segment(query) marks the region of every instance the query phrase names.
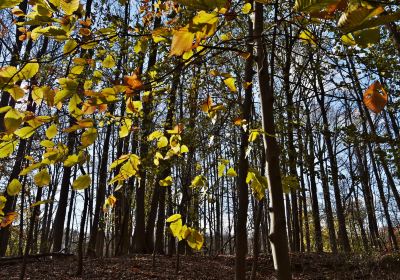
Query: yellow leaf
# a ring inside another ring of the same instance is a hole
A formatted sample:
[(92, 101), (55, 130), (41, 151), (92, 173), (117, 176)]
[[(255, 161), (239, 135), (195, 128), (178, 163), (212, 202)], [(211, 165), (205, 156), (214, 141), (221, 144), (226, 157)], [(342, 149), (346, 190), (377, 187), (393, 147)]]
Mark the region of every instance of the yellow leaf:
[(197, 250), (201, 250), (202, 247), (204, 242), (204, 238), (202, 234), (200, 234), (197, 230), (190, 228), (190, 234), (185, 238), (189, 246), (193, 249)]
[(221, 163), (218, 165), (218, 177), (222, 177), (224, 173), (226, 166), (225, 164)]
[(250, 134), (248, 140), (249, 142), (253, 142), (257, 139), (260, 134), (261, 133), (257, 130), (250, 130)]
[(236, 82), (235, 78), (228, 78), (224, 80), (225, 85), (228, 87), (231, 92), (237, 92), (237, 87), (236, 89), (235, 80)]
[(1, 210), (4, 209), (5, 205), (7, 200), (5, 196), (0, 195), (0, 215), (4, 215), (3, 211)]
[(60, 0), (60, 5), (62, 9), (65, 13), (67, 15), (72, 15), (77, 9), (78, 11), (79, 5), (79, 0)]
[(42, 169), (41, 171), (37, 173), (34, 177), (34, 181), (36, 185), (40, 187), (45, 186), (49, 184), (51, 179), (47, 169)]
[(115, 60), (114, 59), (111, 55), (107, 55), (105, 59), (102, 62), (102, 66), (105, 68), (113, 68), (116, 64)]
[(167, 137), (163, 136), (159, 138), (157, 143), (157, 147), (159, 148), (163, 148), (167, 146), (168, 145), (168, 141)]
[(51, 148), (55, 146), (55, 143), (49, 140), (42, 140), (40, 143), (40, 145), (47, 148)]
[(74, 154), (73, 155), (69, 155), (67, 159), (64, 162), (64, 166), (67, 167), (71, 167), (75, 165), (79, 162), (79, 158), (78, 155)]
[(166, 186), (171, 186), (173, 182), (173, 178), (171, 176), (167, 176), (166, 178), (159, 181), (159, 185), (162, 186), (168, 187)]
[(17, 179), (13, 179), (9, 184), (7, 188), (7, 191), (8, 195), (13, 196), (18, 195), (22, 188), (22, 186), (19, 180)]
[(72, 53), (76, 48), (78, 45), (78, 43), (74, 40), (68, 40), (64, 46), (63, 49), (63, 53), (66, 54)]
[(103, 211), (106, 212), (111, 208), (113, 208), (116, 203), (117, 200), (113, 194), (111, 194), (111, 195), (107, 197), (103, 206)]
[(17, 145), (18, 145), (19, 141), (13, 140), (7, 140), (3, 142), (0, 142), (0, 158), (4, 158), (9, 156), (12, 152), (13, 153)]
[(48, 139), (52, 139), (56, 136), (58, 131), (57, 126), (56, 124), (52, 124), (46, 131), (46, 136)]
[(226, 176), (232, 177), (236, 177), (237, 175), (236, 171), (231, 167), (232, 168), (229, 168), (226, 174), (228, 175)]
[(73, 182), (72, 187), (75, 190), (81, 190), (85, 189), (91, 185), (91, 177), (88, 175), (81, 175)]
[(122, 138), (123, 138), (129, 135), (133, 123), (132, 119), (128, 118), (126, 118), (122, 121), (119, 132), (119, 137)]
[(179, 214), (173, 214), (173, 215), (168, 218), (167, 218), (166, 222), (168, 223), (175, 222), (180, 219), (181, 219), (181, 215)]
[(17, 5), (21, 2), (23, 1), (21, 0), (4, 0), (4, 1), (2, 0), (0, 3), (0, 9), (11, 8)]
[(8, 133), (12, 133), (16, 130), (17, 130), (20, 125), (22, 122), (24, 115), (17, 110), (13, 108), (14, 109), (10, 109), (5, 115), (4, 118), (4, 122), (6, 130)]
[(184, 154), (182, 153), (188, 153), (189, 152), (189, 148), (185, 145), (181, 145), (180, 149), (180, 153)]
[(249, 14), (252, 8), (252, 5), (250, 3), (246, 3), (242, 8), (243, 15), (244, 14)]
[(184, 54), (186, 52), (192, 49), (192, 46), (194, 38), (194, 33), (190, 32), (187, 27), (176, 30), (173, 33), (172, 43), (170, 52), (170, 56), (177, 55), (175, 56), (180, 56)]
[(18, 71), (17, 77), (18, 75), (19, 80), (27, 80), (33, 77), (38, 71), (39, 69), (39, 65), (36, 61), (32, 61), (27, 63)]
[(347, 33), (349, 34), (346, 34), (342, 36), (341, 35), (341, 39), (343, 44), (348, 46), (352, 46), (356, 45), (356, 43), (354, 39), (354, 38), (351, 33)]
[(29, 206), (32, 207), (33, 207), (44, 204), (51, 202), (53, 200), (48, 199), (50, 200), (44, 200), (38, 201), (34, 203), (31, 205)]
[(97, 137), (97, 129), (95, 128), (90, 128), (87, 130), (82, 134), (81, 141), (83, 147), (87, 147), (93, 144), (95, 141)]
[(207, 182), (206, 178), (202, 175), (199, 175), (197, 176), (192, 180), (191, 185), (190, 187), (194, 188), (199, 187), (206, 186)]
[(25, 126), (15, 131), (14, 134), (23, 139), (26, 139), (31, 137), (34, 133), (36, 129), (37, 128), (34, 128), (29, 126)]
[(307, 30), (303, 30), (299, 35), (299, 39), (304, 43), (313, 44), (311, 45), (316, 45), (316, 39), (314, 35), (309, 31)]
[(206, 113), (208, 113), (212, 107), (213, 105), (212, 97), (209, 94), (207, 97), (201, 105), (201, 110)]
[(10, 95), (11, 97), (12, 95), (13, 99), (17, 101), (18, 100), (24, 97), (25, 95), (25, 93), (23, 89), (20, 89), (22, 88), (18, 86), (14, 86), (13, 88), (7, 90), (7, 91)]

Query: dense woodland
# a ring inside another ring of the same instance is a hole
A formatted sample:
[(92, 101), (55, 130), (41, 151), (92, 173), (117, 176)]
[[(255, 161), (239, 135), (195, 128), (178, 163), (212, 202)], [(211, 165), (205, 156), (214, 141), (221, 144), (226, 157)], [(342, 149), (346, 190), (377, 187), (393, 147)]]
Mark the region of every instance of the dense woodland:
[(74, 273), (84, 276), (90, 265), (83, 265), (93, 259), (146, 255), (151, 256), (153, 269), (166, 255), (173, 259), (177, 274), (193, 256), (200, 259), (221, 255), (234, 255), (233, 270), (219, 279), (268, 279), (263, 269), (265, 258), (271, 258), (277, 279), (291, 279), (291, 257), (315, 253), (322, 258), (343, 254), (363, 256), (397, 254), (400, 243), (400, 174), (399, 81), (400, 35), (395, 21), (400, 20), (399, 1), (317, 0), (278, 1), (198, 0), (117, 0), (0, 0), (0, 263), (18, 259), (20, 280), (29, 275), (25, 269), (34, 256), (75, 256)]

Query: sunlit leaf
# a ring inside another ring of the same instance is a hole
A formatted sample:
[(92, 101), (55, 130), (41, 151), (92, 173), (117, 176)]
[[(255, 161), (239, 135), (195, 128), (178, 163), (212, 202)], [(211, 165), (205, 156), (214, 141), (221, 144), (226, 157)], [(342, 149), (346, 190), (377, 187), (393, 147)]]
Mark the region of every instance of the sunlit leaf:
[(237, 92), (237, 89), (235, 84), (236, 80), (235, 78), (228, 78), (224, 80), (225, 85), (228, 87), (231, 92)]
[(47, 168), (46, 168), (44, 169), (43, 169), (34, 176), (34, 181), (37, 186), (42, 187), (48, 185), (49, 185), (51, 178), (48, 172)]
[(115, 67), (116, 63), (114, 59), (111, 55), (107, 55), (105, 59), (103, 60), (102, 65), (105, 68), (111, 68)]
[(24, 115), (18, 111), (19, 110), (12, 108), (14, 109), (11, 109), (5, 114), (4, 118), (4, 122), (6, 130), (8, 133), (12, 133), (16, 130), (17, 130), (20, 125), (21, 125)]
[(18, 179), (13, 179), (9, 184), (7, 187), (7, 191), (8, 195), (13, 196), (19, 194), (22, 189), (22, 185)]
[(232, 168), (229, 168), (226, 174), (228, 175), (226, 176), (233, 177), (237, 177), (237, 174), (235, 170), (231, 167)]
[(2, 0), (0, 3), (0, 9), (11, 8), (17, 5), (23, 1), (24, 0)]
[(60, 5), (62, 9), (65, 13), (66, 15), (70, 15), (74, 13), (79, 7), (79, 0), (58, 0), (60, 1)]
[(58, 125), (52, 124), (46, 131), (46, 136), (48, 139), (52, 139), (56, 136), (58, 131), (57, 126)]
[(191, 49), (193, 44), (194, 36), (195, 34), (189, 31), (188, 28), (182, 28), (173, 32), (173, 37), (171, 46), (170, 55), (171, 56), (175, 55), (176, 56), (180, 56)]
[(0, 228), (4, 228), (11, 224), (15, 220), (18, 215), (18, 213), (14, 212), (8, 212), (4, 217), (0, 217), (1, 222), (0, 224)]
[(382, 85), (377, 81), (376, 81), (371, 85), (370, 85), (368, 89), (364, 92), (363, 97), (363, 101), (366, 107), (370, 110), (377, 114), (381, 112), (383, 110), (387, 103), (388, 97), (388, 95), (386, 91)]
[(83, 146), (83, 147), (87, 147), (93, 144), (97, 138), (97, 129), (95, 128), (89, 128), (83, 133), (81, 138), (81, 142)]
[(167, 177), (159, 181), (159, 185), (162, 186), (166, 186), (164, 187), (171, 186), (173, 182), (173, 178), (171, 176), (167, 176)]
[(85, 189), (91, 185), (91, 177), (88, 175), (80, 175), (72, 184), (72, 188), (75, 190), (81, 190)]
[(252, 7), (251, 3), (246, 3), (242, 8), (242, 13), (245, 14), (249, 14), (252, 8)]

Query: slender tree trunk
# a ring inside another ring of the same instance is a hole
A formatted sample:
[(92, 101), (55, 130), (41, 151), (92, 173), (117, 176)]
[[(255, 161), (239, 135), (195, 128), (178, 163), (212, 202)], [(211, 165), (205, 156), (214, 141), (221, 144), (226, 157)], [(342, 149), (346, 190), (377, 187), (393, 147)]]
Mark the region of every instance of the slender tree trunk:
[(262, 37), (264, 20), (263, 17), (263, 4), (257, 2), (255, 6), (255, 22), (254, 37), (256, 38), (257, 54), (258, 79), (261, 103), (262, 120), (263, 128), (265, 132), (264, 136), (264, 140), (266, 159), (266, 173), (270, 190), (271, 207), (270, 214), (271, 222), (269, 239), (270, 239), (273, 258), (274, 260), (274, 267), (278, 274), (278, 279), (282, 280), (287, 279), (291, 279), (290, 263), (288, 251), (284, 204), (279, 159), (279, 147), (276, 138), (273, 110), (274, 106), (274, 94), (271, 79), (268, 72), (268, 59)]
[[(239, 159), (238, 170), (237, 188), (238, 198), (237, 223), (236, 228), (236, 248), (235, 271), (235, 280), (241, 280), (246, 278), (246, 256), (248, 248), (247, 243), (247, 223), (248, 201), (248, 186), (246, 181), (249, 165), (248, 160), (246, 157), (246, 153), (249, 135), (248, 130), (241, 129), (241, 139)], [(252, 98), (252, 82), (254, 73), (253, 66), (253, 48), (251, 44), (247, 44), (247, 51), (250, 55), (246, 62), (245, 69), (245, 83), (249, 84), (245, 91), (244, 101), (241, 108), (243, 119), (249, 121), (251, 116)], [(248, 23), (248, 31), (250, 39), (253, 35), (253, 28), (252, 23), (249, 18)]]

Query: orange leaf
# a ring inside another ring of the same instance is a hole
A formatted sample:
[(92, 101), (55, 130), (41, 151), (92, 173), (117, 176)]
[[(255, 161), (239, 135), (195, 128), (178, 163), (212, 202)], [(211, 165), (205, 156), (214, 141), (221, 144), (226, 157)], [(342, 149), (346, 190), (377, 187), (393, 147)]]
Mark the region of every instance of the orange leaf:
[(386, 105), (387, 103), (388, 97), (387, 93), (381, 84), (377, 81), (375, 81), (365, 92), (363, 96), (363, 101), (366, 107), (370, 110), (377, 114), (377, 113), (381, 112)]
[(211, 108), (213, 104), (213, 102), (211, 96), (208, 96), (201, 105), (201, 110), (206, 113), (208, 113)]
[(125, 84), (131, 87), (131, 89), (136, 90), (141, 89), (143, 86), (143, 84), (139, 78), (137, 74), (133, 74), (132, 76), (125, 76), (124, 79)]
[(16, 212), (10, 212), (9, 214), (8, 212), (4, 218), (3, 217), (1, 221), (0, 228), (8, 227), (7, 226), (11, 224), (12, 224), (12, 223), (18, 215)]

